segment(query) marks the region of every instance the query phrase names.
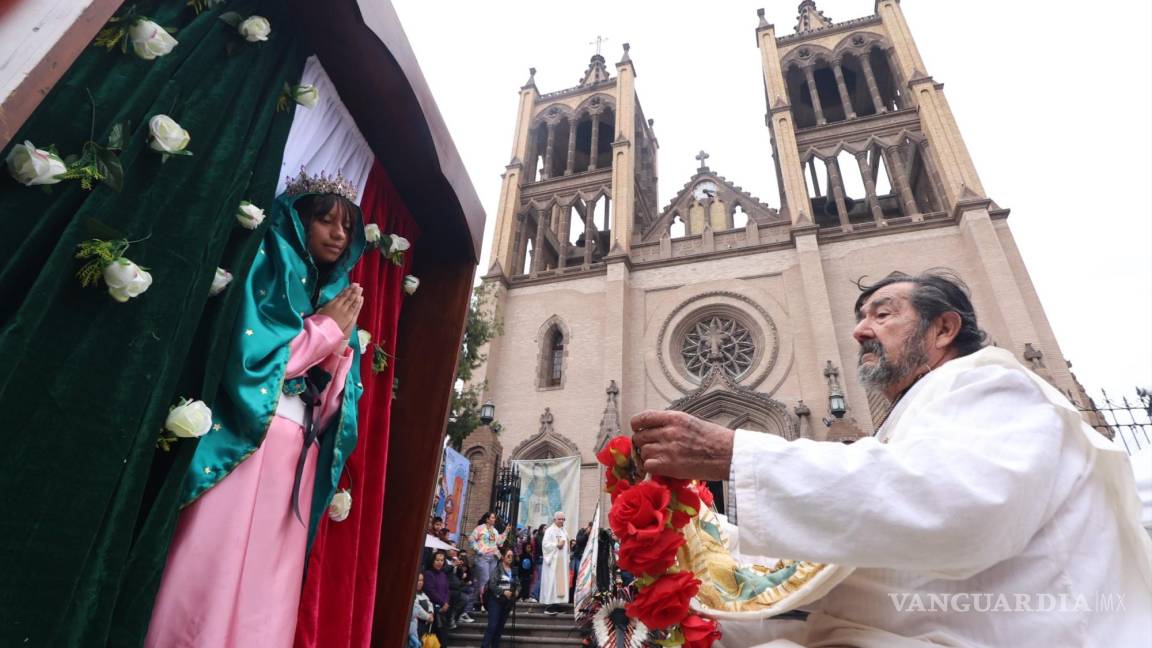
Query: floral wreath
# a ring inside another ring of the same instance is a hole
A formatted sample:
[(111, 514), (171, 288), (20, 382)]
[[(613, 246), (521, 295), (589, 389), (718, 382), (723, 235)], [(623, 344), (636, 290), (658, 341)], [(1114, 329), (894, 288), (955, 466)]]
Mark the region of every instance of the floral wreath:
[(683, 529), (700, 511), (703, 506), (713, 506), (712, 494), (704, 483), (653, 475), (646, 479), (629, 437), (616, 436), (597, 455), (598, 461), (605, 466), (605, 489), (610, 494), (612, 502), (608, 517), (610, 527), (620, 541), (617, 565), (635, 575), (636, 597), (624, 604), (626, 614), (664, 637), (655, 642), (667, 647), (708, 648), (722, 636), (716, 622), (693, 613), (689, 605), (702, 584), (690, 569), (677, 565), (677, 552), (686, 542)]

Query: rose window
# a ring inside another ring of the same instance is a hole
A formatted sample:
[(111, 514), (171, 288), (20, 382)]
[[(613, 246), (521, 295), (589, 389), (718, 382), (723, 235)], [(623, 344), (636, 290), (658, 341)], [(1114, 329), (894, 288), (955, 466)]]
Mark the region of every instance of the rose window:
[(685, 369), (697, 378), (703, 378), (713, 365), (717, 365), (727, 374), (733, 378), (739, 378), (748, 371), (752, 365), (756, 350), (754, 338), (748, 329), (735, 319), (721, 315), (711, 315), (702, 319), (690, 328), (684, 336), (681, 348), (681, 354)]

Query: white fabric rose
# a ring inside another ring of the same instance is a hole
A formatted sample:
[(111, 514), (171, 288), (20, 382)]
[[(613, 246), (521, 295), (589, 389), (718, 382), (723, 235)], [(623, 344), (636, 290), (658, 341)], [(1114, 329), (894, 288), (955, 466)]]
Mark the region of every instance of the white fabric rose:
[(256, 229), (263, 221), (265, 217), (264, 210), (247, 201), (241, 201), (236, 217), (240, 225), (250, 230)]
[(416, 277), (412, 275), (406, 275), (403, 281), (403, 289), (406, 294), (411, 295), (416, 292), (420, 284), (420, 280)]
[(139, 57), (145, 60), (152, 60), (170, 53), (178, 43), (165, 29), (153, 21), (145, 19), (139, 19), (132, 24), (128, 31), (128, 35), (135, 53)]
[(390, 235), (390, 243), (388, 253), (390, 255), (408, 250), (410, 247), (410, 242), (405, 238), (401, 236), (393, 234), (394, 235)]
[(367, 224), (364, 230), (366, 242), (373, 244), (378, 243), (381, 238), (381, 230), (377, 224)]
[(25, 186), (46, 185), (59, 183), (62, 178), (56, 177), (66, 172), (66, 166), (58, 156), (46, 150), (38, 149), (29, 141), (25, 141), (22, 145), (15, 145), (7, 157), (7, 166), (12, 177)]
[(365, 354), (371, 342), (372, 337), (370, 332), (362, 329), (357, 331), (360, 354)]
[(169, 154), (181, 154), (190, 142), (190, 134), (175, 121), (166, 115), (158, 114), (151, 118), (149, 122), (150, 139), (149, 146), (156, 151)]
[(207, 433), (212, 427), (212, 413), (210, 409), (203, 401), (193, 400), (174, 407), (169, 413), (164, 424), (164, 428), (179, 438), (195, 438), (200, 437)]
[(252, 42), (267, 41), (270, 34), (271, 29), (269, 21), (265, 18), (257, 15), (253, 15), (241, 22), (238, 27), (238, 33), (248, 41)]
[(108, 292), (113, 298), (122, 303), (143, 293), (149, 288), (152, 282), (152, 276), (127, 258), (121, 257), (106, 266), (103, 271), (103, 278), (108, 287)]
[(341, 522), (347, 519), (350, 513), (352, 502), (352, 497), (348, 489), (342, 489), (334, 495), (328, 509), (328, 515), (331, 520), (335, 522)]
[(230, 272), (222, 268), (217, 268), (209, 292), (209, 296), (214, 296), (220, 294), (229, 284), (232, 281), (233, 277)]
[(318, 91), (316, 87), (312, 85), (300, 85), (295, 87), (293, 94), (294, 101), (298, 104), (307, 108), (311, 108), (315, 106), (318, 100)]

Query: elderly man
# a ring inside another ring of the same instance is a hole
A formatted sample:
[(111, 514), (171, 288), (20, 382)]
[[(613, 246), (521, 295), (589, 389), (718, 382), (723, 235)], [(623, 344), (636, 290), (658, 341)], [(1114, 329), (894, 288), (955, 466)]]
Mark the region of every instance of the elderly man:
[(916, 276), (893, 275), (864, 290), (856, 304), (860, 381), (882, 392), (894, 406), (875, 436), (850, 445), (787, 440), (762, 433), (729, 430), (678, 412), (643, 412), (632, 419), (634, 442), (648, 472), (676, 477), (730, 481), (740, 505), (739, 552), (854, 566), (854, 571), (812, 606), (805, 645), (897, 648), (901, 646), (1152, 646), (1152, 544), (1139, 526), (1133, 481), (1123, 453), (1080, 420), (1078, 413), (1059, 392), (1024, 368), (1007, 350), (986, 346), (963, 282), (941, 271)]
[(569, 603), (569, 539), (564, 528), (566, 517), (564, 511), (556, 511), (553, 516), (554, 522), (545, 531), (542, 542), (543, 562), (541, 568), (540, 602), (546, 604), (545, 613), (555, 615), (557, 611), (555, 605)]

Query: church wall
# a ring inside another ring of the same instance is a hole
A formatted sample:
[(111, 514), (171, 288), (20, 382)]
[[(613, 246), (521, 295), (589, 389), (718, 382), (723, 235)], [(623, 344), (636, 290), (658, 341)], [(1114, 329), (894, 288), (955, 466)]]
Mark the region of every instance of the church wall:
[(1044, 354), (1044, 363), (1059, 388), (1066, 393), (1078, 394), (1079, 389), (1072, 377), (1065, 358), (1056, 339), (1055, 334), (1045, 313), (1034, 285), (1006, 220), (996, 220), (993, 224), (1026, 305), (1039, 339), (1037, 341)]
[[(540, 430), (540, 415), (547, 406), (553, 414), (553, 430), (575, 443), (581, 452), (581, 462), (587, 464), (595, 461), (593, 447), (605, 401), (605, 386), (601, 384), (602, 348), (602, 326), (599, 315), (604, 309), (604, 277), (592, 277), (558, 284), (519, 287), (508, 291), (503, 312), (503, 333), (497, 354), (489, 359), (489, 394), (497, 408), (497, 418), (504, 427), (500, 435), (505, 459), (511, 459), (517, 446)], [(564, 379), (562, 388), (538, 389), (537, 380), (541, 327), (553, 315), (560, 317), (570, 333), (565, 345)], [(583, 512), (594, 497), (596, 486), (585, 468), (581, 475), (581, 512), (569, 512), (570, 525), (587, 518)]]

